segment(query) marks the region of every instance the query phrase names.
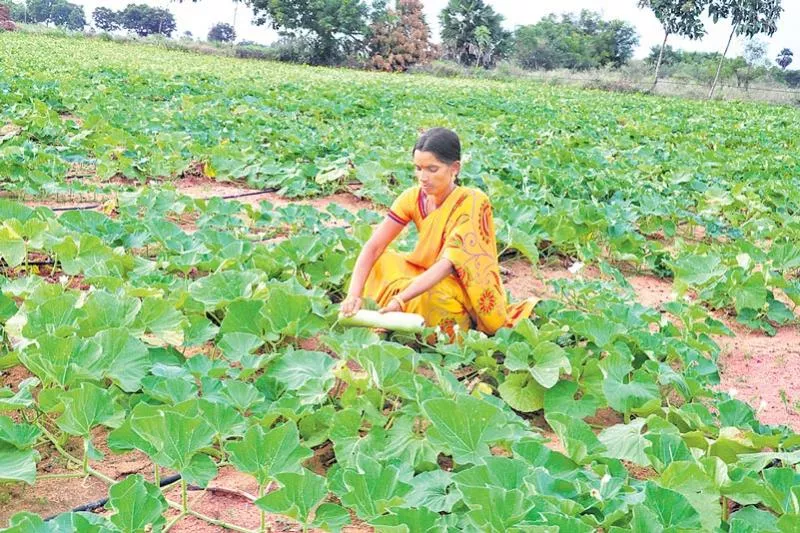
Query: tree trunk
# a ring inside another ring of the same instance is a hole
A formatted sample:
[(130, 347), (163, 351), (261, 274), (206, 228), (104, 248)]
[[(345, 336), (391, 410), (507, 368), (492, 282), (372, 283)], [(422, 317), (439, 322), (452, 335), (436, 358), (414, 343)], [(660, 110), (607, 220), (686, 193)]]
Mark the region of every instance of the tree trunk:
[(745, 92), (749, 92), (749, 88), (751, 71), (751, 66), (752, 65), (748, 64), (747, 72), (745, 80)]
[(712, 99), (715, 88), (718, 82), (722, 66), (728, 50), (737, 27), (735, 24), (730, 35), (728, 41), (717, 69), (716, 74), (711, 87), (708, 98)]
[(665, 35), (659, 55), (655, 71), (655, 77), (653, 85), (650, 90), (650, 92), (654, 92), (657, 84), (661, 65), (666, 44), (670, 32), (665, 32)]

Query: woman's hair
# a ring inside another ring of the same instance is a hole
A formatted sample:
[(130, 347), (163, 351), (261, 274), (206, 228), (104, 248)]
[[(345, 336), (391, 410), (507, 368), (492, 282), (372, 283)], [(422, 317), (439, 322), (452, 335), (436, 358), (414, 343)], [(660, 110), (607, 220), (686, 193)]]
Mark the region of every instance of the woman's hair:
[(416, 143), (412, 151), (412, 155), (417, 151), (424, 151), (433, 153), (442, 163), (449, 165), (461, 159), (461, 145), (458, 135), (454, 132), (446, 128), (436, 127), (428, 130), (421, 134)]

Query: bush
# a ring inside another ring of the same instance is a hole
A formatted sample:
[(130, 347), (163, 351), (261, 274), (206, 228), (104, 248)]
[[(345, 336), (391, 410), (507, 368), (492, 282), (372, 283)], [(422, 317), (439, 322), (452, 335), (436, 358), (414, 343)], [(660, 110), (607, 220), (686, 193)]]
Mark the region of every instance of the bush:
[(256, 44), (240, 43), (236, 45), (234, 53), (236, 57), (246, 59), (273, 60), (277, 60), (277, 54), (273, 49), (267, 46)]

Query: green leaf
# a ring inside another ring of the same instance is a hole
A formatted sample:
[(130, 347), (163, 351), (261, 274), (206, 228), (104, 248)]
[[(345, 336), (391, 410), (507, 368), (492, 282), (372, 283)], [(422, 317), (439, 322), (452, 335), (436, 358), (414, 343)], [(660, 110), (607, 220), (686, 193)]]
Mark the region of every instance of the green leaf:
[(645, 448), (645, 453), (656, 471), (661, 472), (674, 461), (691, 461), (693, 457), (688, 447), (679, 434), (662, 432), (656, 433), (651, 432), (643, 437), (652, 444)]
[(331, 503), (323, 503), (315, 510), (315, 517), (312, 526), (336, 533), (337, 533), (346, 525), (350, 524), (351, 521), (349, 512), (339, 505)]
[(606, 447), (597, 437), (585, 422), (560, 413), (547, 413), (545, 417), (548, 423), (552, 428), (565, 448), (567, 456), (577, 463), (582, 464), (589, 462), (595, 457), (606, 452)]
[(244, 432), (246, 428), (246, 420), (233, 406), (220, 402), (201, 399), (199, 405), (202, 415), (208, 424), (211, 425), (219, 439), (222, 440), (237, 436), (241, 436)]
[(257, 506), (269, 512), (282, 514), (298, 521), (305, 525), (309, 525), (309, 515), (316, 505), (318, 505), (327, 494), (327, 488), (326, 479), (302, 467), (299, 472), (288, 472), (275, 475), (281, 486), (279, 490), (271, 492), (254, 502)]
[(702, 526), (700, 515), (683, 495), (678, 492), (662, 487), (651, 481), (647, 481), (645, 487), (645, 498), (643, 502), (633, 508), (633, 517), (631, 523), (632, 530), (638, 533), (649, 533), (657, 531), (670, 531), (699, 530)]
[(450, 451), (455, 462), (459, 464), (481, 464), (484, 458), (490, 455), (489, 443), (499, 440), (505, 435), (506, 423), (505, 418), (499, 409), (485, 402), (470, 396), (458, 396), (455, 400), (447, 399), (429, 399), (422, 403), (423, 411), (432, 424), (427, 433), (432, 444), (444, 447)]
[(115, 514), (109, 520), (124, 533), (135, 533), (153, 530), (158, 530), (166, 524), (163, 514), (169, 507), (159, 487), (145, 481), (141, 475), (133, 475), (120, 482), (113, 485), (109, 490), (109, 500), (107, 504), (107, 508), (114, 510)]
[(730, 526), (729, 533), (780, 533), (777, 517), (774, 514), (764, 511), (752, 506), (746, 506), (731, 514), (729, 522)]
[(189, 287), (189, 293), (191, 297), (205, 305), (207, 310), (214, 310), (223, 307), (240, 298), (246, 299), (252, 296), (253, 285), (258, 281), (259, 276), (256, 272), (228, 270), (212, 274), (194, 281)]
[(269, 430), (265, 430), (260, 426), (253, 426), (248, 429), (241, 441), (232, 441), (227, 443), (225, 448), (230, 456), (230, 461), (238, 470), (253, 475), (260, 486), (264, 486), (279, 474), (284, 473), (301, 473), (301, 463), (313, 455), (311, 451), (300, 445), (298, 430), (293, 422), (288, 422)]
[(20, 450), (11, 446), (0, 443), (0, 482), (9, 482), (22, 481), (33, 486), (36, 475), (36, 462), (39, 458), (39, 453), (34, 449), (30, 449)]
[(17, 392), (15, 394), (9, 387), (0, 388), (0, 411), (15, 410), (20, 409), (29, 408), (35, 403), (31, 391), (41, 382), (36, 378), (27, 378), (19, 383)]
[(440, 531), (445, 529), (442, 516), (428, 509), (422, 508), (396, 508), (389, 514), (381, 516), (370, 522), (370, 525), (377, 526), (377, 531), (382, 532), (427, 532)]
[(411, 490), (411, 486), (400, 480), (399, 470), (393, 466), (384, 466), (368, 457), (362, 457), (359, 470), (347, 468), (343, 473), (343, 481), (347, 489), (346, 493), (341, 496), (341, 501), (345, 506), (353, 508), (358, 516), (365, 520), (371, 520), (383, 514), (391, 507), (397, 506), (403, 503), (405, 495)]
[(594, 415), (599, 407), (599, 402), (593, 395), (584, 392), (579, 399), (575, 398), (578, 388), (578, 383), (566, 380), (561, 380), (553, 387), (544, 392), (544, 403), (543, 407), (546, 412), (557, 412), (581, 419)]
[(626, 460), (641, 466), (649, 466), (650, 462), (646, 454), (645, 449), (651, 444), (641, 432), (647, 421), (642, 418), (638, 418), (627, 424), (616, 424), (605, 429), (599, 434), (598, 439), (607, 449), (606, 456), (622, 460)]
[(41, 431), (38, 427), (24, 422), (20, 423), (15, 422), (12, 418), (5, 416), (0, 416), (0, 445), (4, 442), (21, 450), (32, 447)]
[(61, 399), (64, 405), (64, 412), (56, 421), (57, 425), (64, 431), (72, 435), (81, 436), (88, 439), (92, 429), (99, 424), (103, 424), (109, 427), (117, 427), (121, 424), (124, 413), (117, 405), (113, 397), (107, 389), (103, 389), (87, 382), (82, 382), (78, 389), (73, 389), (62, 394)]
[(109, 329), (100, 332), (93, 338), (101, 348), (104, 365), (107, 369), (104, 374), (115, 382), (123, 391), (131, 393), (138, 391), (141, 387), (141, 380), (147, 374), (151, 367), (149, 355), (147, 348), (142, 342), (132, 336), (124, 329)]
[(79, 332), (81, 336), (88, 337), (107, 329), (124, 328), (132, 325), (141, 307), (141, 301), (136, 298), (127, 297), (122, 294), (112, 294), (104, 290), (91, 292), (83, 307), (85, 315), (79, 322)]
[(76, 295), (68, 293), (45, 301), (28, 314), (28, 321), (21, 331), (27, 338), (37, 338), (47, 334), (59, 337), (65, 337), (77, 331), (78, 320), (85, 314), (77, 305), (78, 299)]
[(540, 410), (544, 405), (544, 401), (547, 390), (534, 380), (528, 371), (510, 373), (502, 384), (498, 388), (501, 398), (507, 402), (509, 406), (518, 411), (525, 412), (532, 412)]
[(266, 375), (285, 385), (287, 389), (294, 392), (303, 404), (320, 404), (327, 398), (327, 394), (336, 381), (332, 371), (337, 362), (327, 354), (323, 352), (296, 350), (285, 353), (268, 367)]
[(450, 513), (460, 498), (459, 493), (455, 490), (451, 473), (439, 469), (422, 473), (414, 477), (410, 482), (412, 488), (411, 492), (407, 495), (405, 504), (409, 507), (416, 507), (426, 509), (436, 513)]
[(703, 530), (714, 531), (721, 525), (721, 515), (720, 492), (715, 486), (713, 480), (694, 462), (676, 462), (671, 463), (660, 477), (660, 483), (665, 487), (680, 493), (686, 498), (699, 515)]
[(4, 259), (8, 266), (13, 268), (19, 266), (25, 260), (27, 253), (25, 241), (19, 234), (5, 222), (0, 228), (0, 258)]
[[(192, 461), (198, 452), (211, 444), (215, 433), (213, 428), (200, 416), (197, 401), (192, 400), (175, 406), (151, 406), (140, 403), (134, 409), (130, 417), (130, 428), (156, 452), (151, 457), (158, 465), (176, 470), (187, 478), (189, 482), (204, 486), (209, 480), (204, 478), (198, 479), (192, 476)], [(208, 473), (204, 468), (203, 473)]]

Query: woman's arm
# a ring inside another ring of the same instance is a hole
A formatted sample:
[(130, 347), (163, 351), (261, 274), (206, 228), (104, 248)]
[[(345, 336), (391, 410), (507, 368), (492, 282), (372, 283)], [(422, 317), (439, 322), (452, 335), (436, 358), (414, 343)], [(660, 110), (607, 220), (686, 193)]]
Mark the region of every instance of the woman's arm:
[[(416, 277), (406, 288), (395, 296), (400, 299), (405, 303), (425, 292), (429, 290), (453, 272), (453, 264), (449, 259), (442, 258), (421, 274)], [(401, 307), (397, 301), (393, 299), (380, 312), (401, 311)]]
[(366, 281), (372, 268), (377, 260), (387, 247), (400, 233), (405, 226), (387, 217), (376, 229), (362, 249), (357, 259), (347, 295), (341, 306), (341, 312), (346, 316), (350, 316), (359, 310), (361, 306), (361, 298)]

